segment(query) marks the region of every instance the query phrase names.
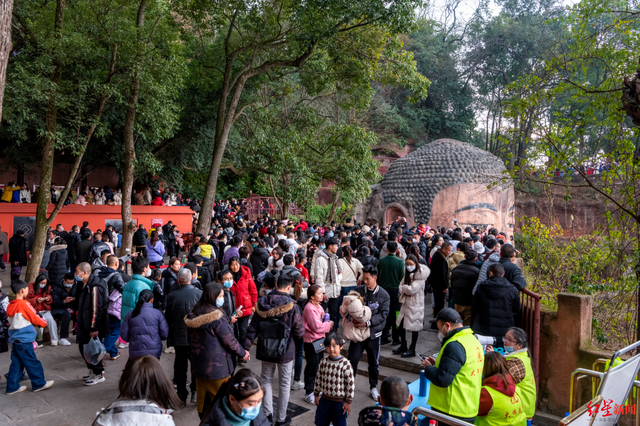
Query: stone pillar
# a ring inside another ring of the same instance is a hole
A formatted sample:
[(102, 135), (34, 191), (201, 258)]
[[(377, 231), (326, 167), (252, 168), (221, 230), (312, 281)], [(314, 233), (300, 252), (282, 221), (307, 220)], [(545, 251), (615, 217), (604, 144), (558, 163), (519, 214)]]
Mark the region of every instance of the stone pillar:
[(582, 365), (580, 350), (590, 347), (591, 337), (592, 305), (590, 296), (562, 293), (558, 295), (558, 312), (543, 312), (541, 320), (540, 377), (538, 399), (538, 406), (544, 411), (562, 416), (569, 411), (571, 378), (571, 373), (578, 367), (591, 368), (591, 365)]

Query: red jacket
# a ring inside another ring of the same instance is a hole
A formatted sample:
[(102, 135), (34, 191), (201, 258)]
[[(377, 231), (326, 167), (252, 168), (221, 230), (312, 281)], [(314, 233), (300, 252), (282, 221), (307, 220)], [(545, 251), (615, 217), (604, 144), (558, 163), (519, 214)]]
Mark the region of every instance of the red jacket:
[[(482, 385), (490, 387), (493, 389), (498, 391), (507, 396), (512, 397), (515, 393), (516, 386), (511, 375), (506, 376), (508, 383), (505, 383), (503, 379), (498, 375), (495, 375), (484, 379)], [(491, 396), (487, 390), (483, 388), (481, 392), (479, 410), (478, 416), (487, 416), (493, 407), (493, 401)]]
[[(50, 311), (53, 299), (50, 285), (46, 287), (42, 290), (46, 290), (41, 295), (41, 290), (38, 285), (37, 290), (34, 289), (36, 283), (30, 283), (28, 289), (29, 291), (26, 300), (32, 305), (36, 312), (46, 311)], [(45, 301), (38, 303), (37, 299), (41, 297), (45, 298), (49, 296), (49, 299)]]
[(231, 288), (236, 300), (236, 308), (242, 305), (243, 307), (243, 313), (242, 318), (253, 314), (252, 308), (254, 307), (257, 301), (258, 295), (256, 286), (251, 275), (250, 269), (245, 266), (241, 266), (241, 270), (242, 272), (241, 277)]
[(152, 200), (151, 205), (156, 206), (162, 206), (163, 204), (162, 199), (160, 197), (156, 197)]

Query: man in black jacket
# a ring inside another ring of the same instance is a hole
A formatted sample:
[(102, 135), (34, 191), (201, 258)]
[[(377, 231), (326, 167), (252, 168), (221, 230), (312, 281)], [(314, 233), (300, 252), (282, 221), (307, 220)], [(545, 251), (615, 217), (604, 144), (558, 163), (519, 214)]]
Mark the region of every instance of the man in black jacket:
[(354, 320), (354, 325), (359, 328), (370, 327), (370, 337), (361, 342), (351, 342), (349, 347), (348, 358), (352, 366), (354, 372), (358, 372), (357, 367), (364, 351), (366, 351), (368, 364), (368, 373), (371, 398), (378, 402), (379, 394), (377, 388), (379, 373), (379, 357), (381, 338), (389, 313), (390, 305), (390, 297), (386, 290), (377, 285), (378, 272), (376, 268), (369, 266), (363, 269), (363, 281), (365, 285), (355, 287), (354, 291), (358, 292), (363, 298), (365, 303), (371, 310), (371, 320), (366, 323), (360, 323)]
[(91, 250), (92, 243), (91, 239), (91, 235), (88, 231), (84, 233), (81, 233), (81, 241), (76, 244), (76, 264), (84, 262), (89, 262), (89, 254)]
[[(110, 297), (113, 292), (117, 291), (121, 296), (125, 285), (124, 280), (121, 274), (118, 270), (119, 264), (119, 260), (117, 256), (113, 255), (109, 255), (106, 259), (106, 266), (95, 271), (99, 277), (103, 279), (107, 284), (108, 289), (107, 294)], [(121, 318), (108, 313), (109, 323), (109, 333), (104, 341), (104, 345), (112, 360), (119, 359), (120, 355), (116, 345), (120, 333)]]
[(527, 286), (526, 280), (518, 266), (513, 261), (515, 260), (516, 254), (515, 248), (510, 244), (503, 244), (500, 250), (500, 259), (499, 263), (504, 267), (504, 278), (512, 284), (519, 290), (523, 290)]
[[(177, 386), (178, 395), (185, 406), (188, 393), (186, 386), (187, 384), (187, 374), (190, 357), (190, 347), (188, 342), (187, 331), (184, 319), (187, 314), (199, 300), (203, 292), (191, 285), (192, 274), (189, 269), (183, 268), (178, 274), (178, 280), (180, 287), (168, 295), (165, 316), (167, 322), (169, 326), (169, 336), (166, 345), (175, 347), (174, 374), (174, 380)], [(197, 399), (195, 378), (191, 376), (191, 402), (196, 403)]]
[(455, 309), (463, 319), (463, 323), (466, 327), (471, 325), (471, 307), (473, 296), (472, 292), (478, 277), (480, 271), (476, 264), (477, 254), (474, 250), (468, 249), (465, 254), (465, 259), (452, 270), (451, 277), (451, 290)]
[(89, 237), (90, 239), (92, 235), (92, 231), (89, 228), (89, 222), (85, 221), (84, 223), (83, 221), (83, 225), (80, 229), (80, 234), (89, 233), (90, 237)]
[(167, 242), (167, 253), (169, 257), (175, 257), (175, 235), (172, 229), (173, 222), (169, 221), (167, 224), (162, 227), (163, 233), (165, 235)]
[[(84, 357), (84, 346), (89, 343), (91, 339), (97, 337), (101, 339), (107, 336), (109, 328), (107, 310), (108, 304), (107, 285), (105, 281), (95, 274), (91, 275), (91, 267), (88, 263), (84, 262), (76, 266), (75, 275), (76, 280), (81, 281), (78, 285), (83, 286), (78, 296), (77, 329), (77, 341), (79, 345), (79, 351)], [(103, 364), (93, 365), (87, 362), (87, 368), (91, 370), (91, 373), (83, 378), (85, 385), (91, 386), (105, 381)]]
[(71, 228), (71, 232), (67, 233), (64, 238), (67, 244), (68, 259), (72, 267), (75, 267), (76, 263), (76, 246), (81, 240), (80, 234), (78, 233), (79, 229), (77, 225), (75, 225)]
[(520, 310), (520, 304), (519, 293), (515, 286), (511, 284), (508, 280), (504, 278), (505, 272), (503, 267), (500, 263), (489, 266), (489, 279), (479, 284), (472, 301), (472, 328), (475, 333), (496, 338), (496, 346), (502, 346), (502, 339), (505, 334), (510, 328), (515, 326), (515, 316), (519, 314)]
[(145, 230), (144, 225), (140, 224), (138, 230), (134, 234), (132, 239), (132, 243), (138, 252), (143, 252), (144, 255), (144, 250), (148, 236), (148, 232)]
[[(449, 272), (447, 258), (452, 253), (452, 245), (449, 241), (444, 241), (440, 249), (435, 252), (432, 258), (430, 266), (431, 271), (428, 280), (433, 290), (434, 304), (435, 302), (434, 313), (434, 318), (444, 307), (445, 297), (448, 291), (449, 283)], [(435, 323), (432, 323), (431, 328), (436, 329)]]
[(9, 259), (11, 267), (18, 265), (22, 267), (27, 265), (27, 260), (26, 249), (27, 241), (24, 235), (24, 230), (18, 229), (9, 241), (9, 247), (10, 259)]
[(52, 316), (56, 319), (61, 321), (59, 346), (69, 346), (72, 344), (68, 341), (69, 335), (69, 327), (71, 320), (75, 318), (75, 313), (77, 309), (77, 301), (75, 298), (78, 286), (75, 280), (73, 272), (69, 272), (64, 277), (62, 281), (56, 285), (52, 286)]

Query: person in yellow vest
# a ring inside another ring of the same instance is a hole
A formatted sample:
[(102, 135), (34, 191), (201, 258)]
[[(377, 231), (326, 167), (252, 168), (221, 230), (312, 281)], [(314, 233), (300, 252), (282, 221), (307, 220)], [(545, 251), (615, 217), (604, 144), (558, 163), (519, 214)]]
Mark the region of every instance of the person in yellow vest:
[(480, 397), (478, 415), (473, 423), (478, 426), (525, 426), (527, 422), (523, 400), (519, 390), (509, 372), (505, 358), (497, 352), (487, 352), (484, 363), (484, 377)]
[(478, 341), (470, 327), (463, 325), (463, 321), (458, 312), (451, 308), (446, 308), (441, 310), (431, 322), (437, 324), (438, 336), (442, 343), (442, 347), (438, 354), (436, 359), (429, 357), (422, 361), (426, 377), (431, 383), (428, 401), (433, 410), (440, 412), (467, 422), (472, 423), (478, 414), (484, 362), (484, 353), (481, 345)]
[[(529, 421), (534, 417), (537, 398), (537, 388), (531, 360), (528, 350), (528, 337), (525, 331), (516, 327), (512, 327), (506, 333), (503, 339), (505, 350), (505, 356), (508, 368), (521, 394), (525, 410), (526, 417)], [(524, 372), (524, 377), (521, 373)]]

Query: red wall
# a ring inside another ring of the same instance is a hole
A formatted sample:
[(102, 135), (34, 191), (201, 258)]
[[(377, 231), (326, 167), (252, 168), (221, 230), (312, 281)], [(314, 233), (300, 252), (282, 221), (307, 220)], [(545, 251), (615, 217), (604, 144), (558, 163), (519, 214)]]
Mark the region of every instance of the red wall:
[[(70, 230), (73, 225), (81, 226), (84, 221), (89, 221), (89, 228), (93, 231), (100, 229), (105, 230), (105, 219), (121, 219), (121, 206), (95, 205), (88, 205), (84, 206), (72, 204), (64, 207), (60, 210), (52, 224), (54, 228), (58, 224), (62, 224), (65, 230)], [(150, 228), (152, 219), (163, 219), (164, 225), (171, 219), (180, 232), (191, 232), (193, 212), (189, 207), (179, 206), (132, 206), (132, 219), (137, 220), (137, 224), (143, 224), (147, 230)], [(13, 225), (15, 216), (35, 217), (36, 211), (36, 204), (8, 203), (0, 203), (0, 228), (10, 236), (14, 233)], [(52, 212), (55, 206), (49, 203), (48, 213)]]

